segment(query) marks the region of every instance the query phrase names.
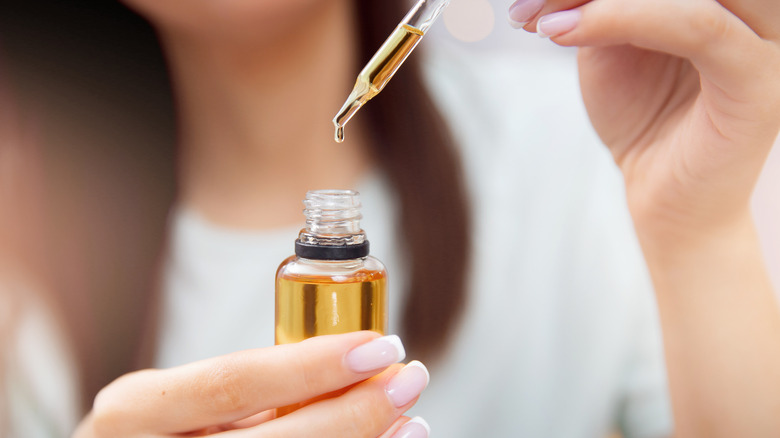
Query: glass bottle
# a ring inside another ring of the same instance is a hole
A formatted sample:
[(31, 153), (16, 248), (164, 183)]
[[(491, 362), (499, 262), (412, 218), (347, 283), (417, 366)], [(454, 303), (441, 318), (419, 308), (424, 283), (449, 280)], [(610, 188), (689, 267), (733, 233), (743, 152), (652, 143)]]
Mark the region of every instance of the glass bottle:
[(362, 216), (357, 192), (342, 190), (308, 191), (305, 201), (306, 228), (302, 229), (295, 243), (295, 254), (282, 262), (276, 273), (275, 343), (280, 344), (297, 342), (313, 336), (329, 334), (337, 334), (361, 330), (371, 330), (384, 334), (387, 329), (387, 274), (384, 265), (377, 259), (369, 255), (369, 243), (359, 223)]

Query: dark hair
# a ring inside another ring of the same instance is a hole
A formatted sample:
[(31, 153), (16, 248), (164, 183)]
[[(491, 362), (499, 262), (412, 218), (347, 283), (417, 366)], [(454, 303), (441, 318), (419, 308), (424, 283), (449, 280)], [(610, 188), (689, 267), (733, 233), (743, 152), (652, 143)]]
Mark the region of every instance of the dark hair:
[(10, 85), (16, 93), (21, 117), (29, 121), (39, 149), (37, 164), (43, 179), (41, 225), (37, 236), (44, 244), (40, 256), (44, 269), (37, 273), (49, 287), (48, 299), (65, 323), (79, 367), (84, 409), (89, 407), (96, 392), (118, 376), (135, 368), (134, 357), (142, 342), (140, 333), (154, 297), (154, 275), (165, 234), (167, 212), (173, 200), (175, 183), (174, 164), (175, 125), (165, 63), (150, 25), (117, 2), (98, 0), (63, 2), (56, 0), (29, 1), (0, 3), (0, 42)]
[[(47, 0), (0, 6), (0, 37), (15, 68), (11, 70), (14, 87), (19, 87), (26, 99), (21, 105), (43, 125), (42, 158), (47, 190), (44, 206), (45, 258), (49, 283), (53, 285), (54, 301), (67, 322), (80, 366), (85, 409), (99, 389), (115, 378), (135, 368), (154, 314), (159, 259), (165, 239), (166, 217), (175, 195), (174, 111), (164, 61), (151, 27), (119, 3), (96, 0), (75, 3)], [(418, 58), (412, 56), (384, 91), (358, 114), (368, 122), (372, 152), (389, 179), (400, 202), (400, 222), (410, 270), (408, 299), (404, 310), (402, 331), (409, 353), (429, 361), (442, 351), (464, 305), (469, 226), (466, 192), (452, 138), (424, 84)], [(355, 1), (361, 37), (360, 60), (366, 62), (405, 13), (403, 2)], [(85, 97), (104, 112), (89, 114), (87, 126), (78, 127), (79, 103)], [(116, 184), (103, 184), (108, 174)]]
[[(410, 269), (408, 297), (403, 310), (402, 329), (405, 343), (411, 354), (430, 363), (444, 350), (465, 303), (466, 278), (470, 240), (467, 195), (458, 155), (450, 132), (424, 84), (419, 57), (412, 54), (379, 96), (368, 103), (358, 116), (368, 118), (373, 152), (389, 179), (400, 202), (400, 222), (404, 246), (409, 249), (405, 260)], [(357, 1), (361, 61), (367, 62), (404, 15), (406, 3), (395, 1)]]

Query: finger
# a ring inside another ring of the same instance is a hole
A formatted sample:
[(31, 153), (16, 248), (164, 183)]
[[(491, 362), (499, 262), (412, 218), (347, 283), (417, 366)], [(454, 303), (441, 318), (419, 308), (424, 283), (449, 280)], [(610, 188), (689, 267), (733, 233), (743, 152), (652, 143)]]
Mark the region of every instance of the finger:
[(407, 416), (402, 416), (396, 420), (382, 435), (376, 438), (390, 438), (404, 425), (412, 419)]
[[(151, 433), (175, 433), (191, 431), (234, 422), (272, 408), (288, 405), (348, 386), (377, 374), (389, 365), (402, 359), (404, 354), (400, 341), (396, 336), (381, 337), (372, 331), (316, 337), (299, 343), (239, 352), (166, 370), (148, 370), (128, 375), (111, 384), (96, 397), (93, 413), (95, 423), (111, 432), (113, 427), (124, 427), (136, 431)], [(132, 418), (131, 425), (121, 419)]]
[(422, 417), (415, 417), (411, 419), (407, 417), (403, 417), (395, 423), (392, 428), (377, 438), (426, 438), (430, 435), (431, 429), (427, 422)]
[(270, 409), (232, 423), (232, 424), (226, 426), (227, 429), (241, 429), (246, 428), (253, 427), (268, 421), (272, 420), (276, 417), (274, 409)]
[[(269, 410), (254, 415), (250, 417), (222, 426), (220, 430), (221, 431), (250, 428), (274, 419), (276, 416), (274, 410)], [(379, 438), (390, 437), (392, 433), (401, 428), (404, 424), (410, 420), (410, 418), (402, 415), (388, 430), (388, 431)]]
[(536, 27), (537, 19), (548, 14), (564, 10), (572, 9), (580, 6), (591, 0), (516, 0), (509, 8), (508, 15), (509, 21), (512, 26), (516, 28), (523, 28), (532, 32), (536, 32)]
[(225, 437), (238, 438), (258, 436), (269, 438), (311, 437), (314, 430), (319, 438), (351, 438), (378, 437), (394, 426), (399, 417), (414, 404), (429, 382), (429, 373), (422, 363), (414, 361), (403, 367), (395, 365), (384, 372), (357, 385), (339, 397), (325, 400), (309, 405), (283, 417), (262, 424), (254, 428), (231, 432)]
[[(717, 0), (726, 8), (748, 25), (754, 32), (764, 38), (780, 42), (780, 26), (776, 23), (780, 22), (780, 3), (776, 0)], [(555, 12), (574, 9), (593, 0), (517, 0), (509, 7), (509, 15), (510, 21), (514, 27), (524, 27), (527, 31), (535, 32), (538, 18)], [(707, 2), (715, 3), (715, 0), (705, 0), (698, 2), (699, 4)]]
[(707, 85), (712, 84), (718, 91), (710, 96), (715, 98), (724, 97), (729, 98), (729, 106), (722, 109), (745, 115), (745, 111), (757, 110), (766, 114), (770, 105), (776, 105), (777, 81), (772, 79), (780, 69), (780, 50), (775, 44), (762, 40), (737, 18), (715, 1), (681, 2), (677, 0), (629, 1), (596, 0), (574, 10), (564, 11), (540, 18), (537, 31), (552, 36), (556, 43), (567, 46), (611, 46), (627, 44), (689, 59), (704, 77)]

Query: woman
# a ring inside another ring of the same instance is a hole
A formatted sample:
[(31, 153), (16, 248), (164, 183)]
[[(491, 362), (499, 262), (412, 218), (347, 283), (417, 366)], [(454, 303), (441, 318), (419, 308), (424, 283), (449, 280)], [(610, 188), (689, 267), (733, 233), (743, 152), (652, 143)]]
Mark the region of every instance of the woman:
[[(676, 436), (774, 436), (780, 427), (771, 414), (777, 409), (780, 322), (752, 228), (747, 201), (762, 163), (778, 131), (778, 84), (772, 76), (780, 61), (773, 22), (780, 12), (767, 2), (621, 2), (616, 0), (582, 1), (515, 2), (509, 16), (565, 45), (590, 46), (580, 52), (582, 89), (592, 122), (623, 171), (629, 207), (655, 287), (661, 318)], [(431, 162), (418, 144), (412, 151), (423, 157), (406, 161), (392, 155), (418, 137), (381, 126), (414, 127), (392, 119), (405, 113), (382, 105), (384, 92), (354, 121), (366, 120), (373, 104), (384, 123), (351, 124), (350, 143), (331, 145), (330, 116), (343, 98), (358, 67), (351, 16), (360, 8), (351, 2), (306, 0), (229, 4), (135, 1), (129, 3), (154, 23), (163, 39), (177, 89), (181, 131), (180, 206), (177, 222), (168, 269), (188, 263), (176, 242), (192, 242), (184, 233), (221, 233), (207, 222), (230, 228), (277, 229), (298, 222), (300, 193), (311, 187), (373, 186), (364, 178), (383, 162)], [(421, 391), (424, 372), (420, 366), (397, 367), (379, 360), (398, 348), (370, 333), (313, 339), (297, 345), (236, 353), (179, 367), (126, 375), (102, 390), (76, 437), (201, 434), (233, 429), (228, 435), (312, 436), (427, 436), (422, 420), (410, 424), (402, 415)], [(574, 333), (535, 332), (515, 338), (473, 324), (475, 311), (500, 308), (494, 291), (471, 301), (460, 321), (456, 306), (443, 319), (433, 318), (423, 333), (447, 334), (454, 345), (432, 348), (433, 342), (418, 341), (417, 352), (441, 360), (441, 383), (462, 396), (481, 383), (527, 386), (545, 421), (532, 423), (533, 404), (492, 403), (481, 395), (470, 409), (481, 412), (474, 420), (458, 411), (448, 421), (463, 426), (467, 437), (475, 435), (474, 425), (520, 423), (515, 430), (475, 428), (492, 435), (595, 436), (608, 431), (604, 418), (620, 418), (628, 434), (670, 433), (663, 413), (648, 414), (639, 403), (605, 403), (612, 396), (651, 394), (656, 401), (660, 384), (648, 358), (651, 390), (633, 392), (625, 387), (601, 395), (600, 380), (561, 372), (560, 360), (589, 358), (591, 344), (534, 347), (533, 340), (580, 340)], [(185, 340), (188, 327), (177, 292), (176, 271), (167, 273), (157, 363), (162, 366), (197, 354), (182, 346), (174, 359), (162, 357)], [(592, 328), (601, 317), (610, 321), (596, 336), (633, 325), (593, 313), (579, 325), (555, 319), (589, 314), (567, 311), (566, 304), (585, 306), (590, 298), (565, 295), (555, 308), (544, 305), (523, 315), (525, 324), (552, 325), (552, 332)], [(471, 367), (486, 358), (478, 353), (469, 366), (473, 383), (450, 378), (451, 357), (469, 360), (461, 349), (492, 336), (501, 343), (498, 352), (526, 347), (530, 360), (517, 353), (500, 356), (503, 369)], [(426, 189), (446, 196), (439, 210), (459, 220), (449, 237), (465, 231), (461, 182), (442, 173), (445, 185)], [(343, 395), (269, 422), (263, 411), (357, 384)], [(403, 181), (433, 167), (403, 172), (402, 166), (384, 169), (408, 216), (420, 211), (420, 201), (405, 199)], [(615, 270), (609, 291), (629, 287), (641, 272), (632, 261)], [(507, 207), (498, 223), (484, 224), (475, 216), (476, 233), (527, 220), (505, 215), (517, 211)], [(408, 331), (434, 311), (417, 301), (410, 301)], [(518, 198), (534, 207), (555, 202), (556, 187), (548, 186), (535, 204), (533, 194)], [(542, 248), (527, 232), (493, 243)], [(607, 363), (620, 365), (654, 351), (652, 347), (608, 358)], [(560, 252), (531, 254), (539, 259), (538, 269), (555, 269), (546, 262), (563, 260)], [(419, 286), (414, 268), (441, 253), (432, 241), (433, 255), (415, 259), (408, 283)], [(466, 183), (471, 175), (485, 154), (465, 155)], [(546, 393), (532, 386), (533, 377), (545, 382), (560, 379), (561, 385)], [(414, 230), (415, 220), (400, 218), (412, 238), (431, 229)], [(443, 266), (464, 265), (462, 246)], [(473, 199), (476, 209), (491, 205), (488, 191)], [(468, 127), (452, 124), (459, 139), (475, 137)], [(532, 373), (537, 363), (556, 367), (550, 376)], [(477, 273), (491, 254), (476, 247)], [(410, 300), (429, 295), (431, 286), (411, 291)], [(562, 221), (562, 240), (569, 245), (571, 224)], [(573, 407), (567, 409), (560, 392), (570, 388)], [(581, 266), (585, 254), (574, 253), (576, 261), (559, 269)], [(636, 417), (656, 421), (658, 428), (642, 427)], [(489, 406), (496, 417), (486, 419), (481, 404)], [(608, 213), (607, 224), (618, 225), (617, 213)], [(604, 213), (583, 208), (563, 212)], [(583, 247), (611, 241), (586, 240)], [(635, 330), (647, 334), (644, 319)], [(629, 246), (618, 246), (633, 261)], [(451, 408), (470, 403), (456, 399)], [(457, 276), (451, 290), (464, 283)], [(504, 297), (513, 301), (522, 290)], [(582, 403), (589, 392), (592, 406)], [(550, 270), (539, 277), (554, 278)]]

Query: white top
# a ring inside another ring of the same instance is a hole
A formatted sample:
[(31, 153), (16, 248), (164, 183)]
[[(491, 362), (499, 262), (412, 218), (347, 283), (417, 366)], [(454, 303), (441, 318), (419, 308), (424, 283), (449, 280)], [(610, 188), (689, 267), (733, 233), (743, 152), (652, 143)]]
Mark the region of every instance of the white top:
[(36, 291), (25, 284), (13, 281), (4, 276), (0, 284), (0, 332), (13, 335), (7, 344), (4, 338), (0, 355), (0, 430), (0, 436), (8, 438), (44, 438), (69, 436), (76, 425), (80, 402), (77, 392), (78, 385), (76, 372), (73, 366), (74, 361), (49, 308), (36, 296)]
[[(471, 54), (466, 58), (442, 48), (427, 67), (432, 89), (459, 140), (473, 208), (473, 252), (467, 308), (451, 349), (438, 366), (431, 369), (433, 380), (411, 413), (425, 417), (436, 436), (451, 438), (496, 437), (603, 437), (619, 425), (627, 437), (655, 438), (671, 435), (671, 420), (656, 310), (649, 279), (627, 210), (620, 173), (592, 130), (579, 97), (575, 60), (569, 54), (539, 63)], [(196, 213), (182, 208), (172, 216), (172, 240), (165, 273), (163, 316), (157, 366), (168, 367), (237, 350), (273, 345), (274, 273), (280, 262), (291, 254), (299, 227), (259, 231), (226, 229), (207, 222)], [(396, 332), (404, 295), (405, 272), (395, 227), (395, 201), (384, 181), (375, 174), (358, 187), (364, 207), (362, 224), (372, 245), (372, 254), (384, 262), (390, 274), (391, 332)]]

